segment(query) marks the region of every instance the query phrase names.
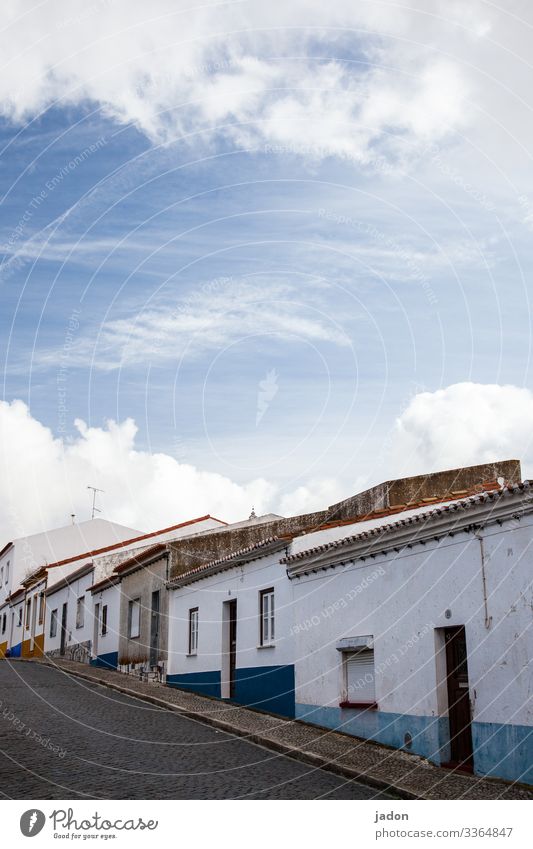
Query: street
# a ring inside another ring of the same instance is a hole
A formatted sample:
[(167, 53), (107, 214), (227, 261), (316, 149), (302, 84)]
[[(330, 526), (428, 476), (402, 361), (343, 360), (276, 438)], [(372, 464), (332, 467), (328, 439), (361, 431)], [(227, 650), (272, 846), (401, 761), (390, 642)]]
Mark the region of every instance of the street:
[(36, 663), (0, 661), (0, 792), (4, 798), (23, 799), (143, 799), (147, 798), (176, 799), (356, 799), (391, 798), (375, 789), (315, 768), (198, 722)]

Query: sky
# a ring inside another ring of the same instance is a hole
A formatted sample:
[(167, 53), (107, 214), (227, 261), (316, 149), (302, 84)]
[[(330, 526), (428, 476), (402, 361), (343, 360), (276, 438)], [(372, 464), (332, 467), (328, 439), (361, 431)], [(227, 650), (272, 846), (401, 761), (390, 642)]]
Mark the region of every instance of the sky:
[(146, 531), (206, 513), (231, 521), (268, 511), (289, 515), (325, 507), (381, 480), (498, 459), (519, 458), (524, 476), (533, 475), (530, 291), (533, 217), (531, 42), (533, 11), (527, 2), (346, 2), (168, 2), (21, 2), (6, 0), (0, 12), (0, 258), (2, 395), (0, 402), (0, 534), (7, 539), (90, 517), (91, 485), (104, 490), (98, 501), (103, 517)]

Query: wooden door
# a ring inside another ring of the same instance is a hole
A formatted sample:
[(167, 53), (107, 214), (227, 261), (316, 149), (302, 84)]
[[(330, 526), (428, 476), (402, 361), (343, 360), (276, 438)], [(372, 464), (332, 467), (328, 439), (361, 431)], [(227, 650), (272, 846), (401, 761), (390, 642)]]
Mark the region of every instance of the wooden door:
[(61, 631), (60, 654), (63, 656), (65, 652), (67, 637), (67, 603), (63, 603), (62, 610), (61, 627)]
[(160, 616), (160, 591), (152, 592), (151, 613), (150, 642), (150, 666), (153, 667), (157, 666), (159, 651)]
[(237, 600), (235, 599), (229, 602), (229, 685), (229, 697), (233, 698), (235, 694), (235, 681), (236, 659), (237, 631)]
[(445, 629), (448, 703), (450, 734), (451, 759), (448, 766), (457, 767), (471, 771), (473, 767), (473, 753), (471, 723), (471, 716), (466, 639), (464, 626)]

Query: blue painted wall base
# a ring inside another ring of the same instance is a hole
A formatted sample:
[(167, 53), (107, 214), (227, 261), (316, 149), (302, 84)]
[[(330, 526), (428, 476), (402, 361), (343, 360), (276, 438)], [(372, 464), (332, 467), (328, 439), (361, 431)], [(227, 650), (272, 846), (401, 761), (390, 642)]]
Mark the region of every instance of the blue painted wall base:
[(98, 655), (97, 657), (90, 660), (90, 665), (101, 668), (106, 668), (117, 669), (118, 665), (118, 652), (111, 652), (106, 654)]
[[(375, 741), (420, 755), (437, 764), (448, 762), (450, 757), (449, 738), (449, 725), (447, 717), (436, 717), (389, 713), (380, 711), (310, 705), (296, 703), (296, 718), (314, 724)], [(474, 755), (474, 772), (479, 775), (486, 775), (533, 784), (533, 728), (527, 726), (473, 722), (472, 735)], [(405, 736), (407, 732), (413, 740), (410, 747), (405, 746)]]
[(167, 675), (166, 682), (168, 686), (174, 686), (183, 689), (190, 690), (199, 694), (217, 698), (221, 698), (221, 675), (220, 671), (210, 671), (206, 672), (187, 673), (183, 674)]
[[(268, 712), (275, 713), (292, 718), (295, 712), (294, 665), (268, 666), (237, 669), (235, 673), (235, 695), (231, 701)], [(188, 690), (221, 699), (221, 671), (213, 671), (167, 675), (166, 684)]]

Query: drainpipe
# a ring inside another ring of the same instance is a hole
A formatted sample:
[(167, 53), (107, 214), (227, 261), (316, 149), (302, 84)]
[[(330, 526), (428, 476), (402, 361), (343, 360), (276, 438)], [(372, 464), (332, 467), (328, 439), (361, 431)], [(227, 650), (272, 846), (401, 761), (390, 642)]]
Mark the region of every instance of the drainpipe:
[(488, 607), (487, 588), (485, 566), (485, 553), (483, 536), (478, 531), (475, 535), (480, 544), (481, 566), (482, 581), (485, 618), (484, 623), (486, 629), (490, 629), (492, 622), (492, 616), (489, 616)]

